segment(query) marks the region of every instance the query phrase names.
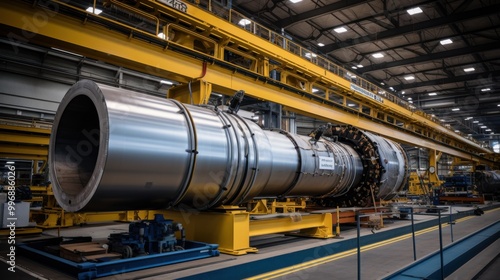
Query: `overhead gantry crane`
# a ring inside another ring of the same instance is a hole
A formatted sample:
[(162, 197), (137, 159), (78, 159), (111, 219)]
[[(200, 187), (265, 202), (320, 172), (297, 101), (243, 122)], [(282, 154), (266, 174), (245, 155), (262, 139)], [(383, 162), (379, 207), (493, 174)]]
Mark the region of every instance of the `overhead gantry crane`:
[[(191, 104), (206, 104), (212, 91), (229, 94), (243, 88), (249, 96), (283, 105), (284, 109), (326, 121), (349, 124), (364, 130), (372, 131), (396, 141), (427, 148), (431, 151), (431, 161), (442, 152), (461, 158), (495, 165), (493, 152), (474, 141), (468, 139), (441, 125), (438, 120), (418, 110), (412, 105), (388, 93), (383, 89), (359, 77), (351, 78), (349, 71), (312, 52), (282, 35), (256, 23), (233, 10), (214, 5), (209, 1), (193, 1), (199, 5), (181, 1), (143, 0), (133, 1), (107, 0), (96, 4), (103, 4), (105, 12), (97, 15), (70, 1), (39, 1), (32, 5), (17, 2), (0, 4), (2, 31), (15, 48), (17, 44), (29, 42), (62, 49), (121, 66), (174, 80), (181, 83), (169, 91), (169, 97)], [(111, 8), (140, 18), (150, 25), (145, 28), (136, 27), (124, 20), (107, 16), (106, 10)]]

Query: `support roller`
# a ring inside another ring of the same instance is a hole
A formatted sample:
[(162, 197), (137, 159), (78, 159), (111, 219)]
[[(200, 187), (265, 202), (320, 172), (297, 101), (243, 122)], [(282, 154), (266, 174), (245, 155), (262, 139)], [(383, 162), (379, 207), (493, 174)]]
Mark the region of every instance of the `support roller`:
[[(180, 207), (207, 209), (223, 205), (238, 205), (255, 198), (312, 197), (325, 204), (351, 202), (360, 205), (366, 202), (372, 189), (376, 198), (390, 197), (402, 188), (408, 176), (404, 152), (398, 144), (379, 136), (350, 127), (330, 127), (324, 137), (313, 137), (290, 134), (284, 131), (268, 131), (230, 111), (226, 112), (213, 108), (189, 105), (118, 88), (101, 85), (84, 79), (71, 87), (61, 102), (56, 115), (50, 140), (49, 155), (50, 171), (54, 194), (60, 206), (67, 211), (110, 211)], [(345, 199), (354, 195), (356, 199)]]

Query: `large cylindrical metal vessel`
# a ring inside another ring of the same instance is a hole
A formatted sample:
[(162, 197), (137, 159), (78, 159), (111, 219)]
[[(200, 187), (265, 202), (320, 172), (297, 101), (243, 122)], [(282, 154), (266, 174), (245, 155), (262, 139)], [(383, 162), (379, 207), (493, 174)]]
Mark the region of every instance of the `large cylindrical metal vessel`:
[[(385, 158), (369, 159), (379, 167), (369, 166), (358, 146), (326, 138), (315, 139), (307, 136), (293, 135), (283, 131), (264, 131), (256, 124), (237, 115), (212, 108), (182, 104), (174, 100), (155, 97), (126, 90), (97, 84), (91, 81), (85, 80), (75, 84), (64, 97), (56, 114), (50, 142), (49, 161), (54, 194), (59, 204), (67, 211), (110, 211), (140, 209), (160, 209), (173, 206), (206, 209), (222, 205), (238, 205), (257, 197), (313, 197), (324, 198), (341, 197), (351, 192), (367, 181), (373, 181), (377, 197), (386, 196), (400, 189), (406, 179), (405, 175), (406, 162), (403, 156), (394, 156), (402, 151), (398, 144), (373, 134), (362, 134), (379, 143), (377, 152)], [(368, 180), (368, 176), (383, 169), (385, 175)]]

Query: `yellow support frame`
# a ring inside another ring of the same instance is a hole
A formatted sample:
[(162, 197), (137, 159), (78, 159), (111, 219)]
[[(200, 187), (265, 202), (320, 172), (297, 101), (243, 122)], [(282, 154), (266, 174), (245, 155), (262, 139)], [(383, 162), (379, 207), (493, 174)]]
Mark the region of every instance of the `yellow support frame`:
[(219, 244), (219, 251), (223, 253), (235, 255), (242, 255), (258, 251), (258, 249), (250, 246), (250, 237), (276, 233), (283, 233), (300, 230), (299, 235), (304, 236), (318, 238), (329, 238), (334, 237), (332, 230), (333, 226), (331, 213), (303, 215), (296, 214), (289, 217), (263, 219), (259, 220), (250, 220), (250, 212), (233, 207), (229, 207), (216, 212), (182, 211), (169, 211), (163, 212), (165, 217), (181, 223), (186, 230), (186, 239), (209, 243)]

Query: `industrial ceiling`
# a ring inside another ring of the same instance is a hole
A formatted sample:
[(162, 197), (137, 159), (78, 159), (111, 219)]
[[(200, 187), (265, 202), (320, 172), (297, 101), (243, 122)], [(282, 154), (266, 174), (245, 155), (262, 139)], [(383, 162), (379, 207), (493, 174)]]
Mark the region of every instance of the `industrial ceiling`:
[(314, 52), (327, 56), (334, 61), (352, 70), (352, 76), (359, 76), (380, 85), (393, 94), (410, 102), (426, 112), (434, 115), (444, 123), (457, 131), (480, 140), (500, 139), (500, 3), (496, 1), (459, 0), (453, 1), (423, 1), (351, 0), (329, 1), (303, 0), (264, 0), (258, 1), (232, 0), (233, 8), (245, 14), (253, 20), (285, 34), (298, 42), (302, 42)]

